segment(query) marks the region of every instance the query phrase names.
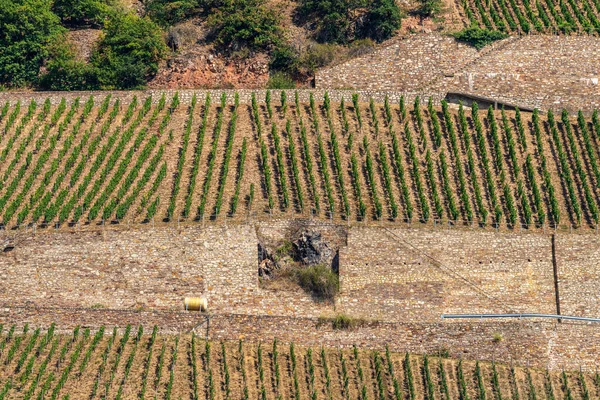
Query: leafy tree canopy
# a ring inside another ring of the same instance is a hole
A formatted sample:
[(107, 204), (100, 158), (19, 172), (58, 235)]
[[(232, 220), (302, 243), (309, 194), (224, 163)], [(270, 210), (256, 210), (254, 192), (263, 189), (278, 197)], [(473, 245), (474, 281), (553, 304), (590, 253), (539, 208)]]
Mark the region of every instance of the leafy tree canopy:
[(199, 8), (198, 0), (146, 0), (144, 3), (144, 8), (148, 16), (161, 25), (165, 27), (182, 21), (192, 16)]
[(42, 88), (49, 90), (89, 90), (98, 88), (98, 83), (94, 67), (86, 62), (76, 59), (76, 52), (72, 43), (68, 41), (65, 35), (59, 35), (50, 45), (48, 49), (49, 55), (49, 59), (46, 65), (46, 73), (41, 76), (39, 83)]
[(166, 55), (167, 49), (163, 39), (161, 29), (147, 17), (141, 18), (133, 14), (118, 13), (105, 24), (104, 34), (92, 56), (91, 60), (96, 69), (96, 73), (101, 86), (107, 89), (111, 88), (121, 89), (138, 88), (144, 86), (147, 80), (154, 76), (158, 70), (158, 63)]
[(51, 11), (51, 0), (0, 0), (0, 84), (16, 87), (22, 86), (35, 80), (44, 61), (48, 54), (48, 45), (56, 35), (65, 31), (61, 26), (59, 18)]
[(314, 25), (315, 31), (315, 38), (320, 42), (345, 44), (359, 38), (369, 38), (380, 41), (390, 38), (400, 26), (401, 20), (401, 11), (394, 0), (299, 0), (299, 5), (297, 13), (300, 20)]
[(374, 0), (366, 15), (365, 21), (362, 27), (362, 36), (367, 37), (380, 42), (391, 37), (401, 26), (402, 13), (394, 0)]
[(278, 16), (274, 10), (266, 5), (264, 0), (227, 0), (219, 7), (213, 9), (208, 20), (209, 25), (212, 29), (215, 43), (222, 48), (238, 50), (242, 47), (247, 47), (252, 50), (266, 50), (280, 42), (281, 32)]
[(419, 6), (418, 10), (419, 14), (425, 17), (431, 17), (435, 16), (441, 12), (443, 4), (441, 0), (419, 0)]
[(114, 0), (54, 0), (52, 10), (61, 20), (64, 24), (71, 25), (100, 25), (107, 16), (114, 5)]

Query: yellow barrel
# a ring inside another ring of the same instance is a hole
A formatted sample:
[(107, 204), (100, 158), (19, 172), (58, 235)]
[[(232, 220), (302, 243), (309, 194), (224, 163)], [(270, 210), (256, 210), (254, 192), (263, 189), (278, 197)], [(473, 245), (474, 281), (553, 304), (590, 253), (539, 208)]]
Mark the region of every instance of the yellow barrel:
[(184, 300), (184, 304), (186, 312), (187, 311), (198, 311), (205, 312), (207, 309), (207, 299), (204, 297), (186, 297)]

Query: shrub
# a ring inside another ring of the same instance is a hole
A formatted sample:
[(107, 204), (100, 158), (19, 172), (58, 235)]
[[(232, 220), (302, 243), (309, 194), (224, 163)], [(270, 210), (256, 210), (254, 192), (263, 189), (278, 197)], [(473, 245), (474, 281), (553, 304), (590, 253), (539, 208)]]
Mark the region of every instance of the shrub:
[(322, 325), (325, 324), (331, 324), (332, 328), (338, 330), (350, 330), (362, 326), (367, 322), (361, 318), (357, 318), (344, 313), (339, 313), (334, 316), (330, 317), (323, 316), (319, 316), (318, 323)]
[(267, 83), (267, 89), (292, 89), (296, 87), (295, 82), (290, 75), (284, 72), (276, 72), (271, 75)]
[(309, 0), (301, 0), (297, 11), (300, 19), (314, 23), (315, 29), (315, 38), (320, 42), (337, 43), (344, 44), (361, 37), (368, 37), (378, 41), (386, 40), (400, 27), (401, 13), (397, 4), (392, 0), (375, 0), (366, 4), (359, 0), (333, 0), (329, 1)]
[(16, 0), (12, 1), (3, 1), (0, 8), (0, 50), (0, 85), (19, 87), (32, 82), (36, 79), (41, 65), (48, 55), (48, 45), (54, 37), (64, 31), (60, 24), (60, 20), (50, 9), (52, 2), (48, 0)]
[(158, 70), (158, 63), (166, 54), (167, 49), (159, 27), (148, 18), (141, 18), (133, 14), (117, 13), (106, 25), (103, 37), (100, 41), (96, 50), (91, 57), (91, 61), (96, 68), (99, 81), (102, 87), (108, 89), (126, 89), (143, 87), (148, 79), (155, 75)]
[(355, 10), (361, 3), (356, 0), (335, 0), (331, 1), (309, 0), (300, 0), (297, 12), (302, 19), (313, 21), (316, 25), (315, 34), (315, 38), (321, 42), (325, 42), (346, 43), (352, 36), (356, 22), (353, 15)]
[(429, 17), (438, 14), (442, 10), (443, 4), (441, 0), (419, 0), (418, 14)]
[(191, 16), (198, 5), (198, 0), (148, 0), (144, 2), (144, 8), (147, 14), (155, 21), (163, 26), (171, 25), (182, 21)]
[(269, 49), (280, 41), (281, 31), (279, 24), (279, 17), (273, 8), (267, 6), (264, 0), (239, 0), (235, 1), (227, 1), (215, 10), (208, 20), (208, 24), (211, 29), (214, 41), (220, 47), (232, 50), (236, 50), (243, 46), (253, 50)]
[(68, 42), (66, 36), (60, 34), (48, 47), (49, 59), (46, 65), (47, 72), (40, 77), (39, 85), (43, 88), (49, 90), (64, 90), (68, 91), (77, 90), (89, 90), (96, 89), (98, 85), (94, 70), (92, 66), (76, 59), (76, 52), (72, 43)]
[(395, 0), (374, 0), (371, 4), (369, 9), (365, 17), (365, 21), (361, 29), (362, 36), (371, 38), (376, 41), (381, 42), (393, 36), (396, 31), (401, 27), (401, 11)]
[(324, 265), (316, 265), (304, 268), (297, 271), (297, 276), (298, 282), (307, 292), (311, 293), (317, 298), (325, 300), (333, 300), (339, 291), (339, 276), (330, 268)]
[(491, 30), (480, 28), (476, 26), (471, 26), (461, 31), (454, 33), (454, 37), (459, 41), (463, 42), (478, 49), (480, 49), (493, 42), (499, 40), (506, 38), (507, 36), (506, 34), (499, 31)]
[(52, 10), (61, 20), (63, 24), (74, 25), (90, 24), (99, 25), (107, 15), (113, 2), (112, 0), (53, 0)]

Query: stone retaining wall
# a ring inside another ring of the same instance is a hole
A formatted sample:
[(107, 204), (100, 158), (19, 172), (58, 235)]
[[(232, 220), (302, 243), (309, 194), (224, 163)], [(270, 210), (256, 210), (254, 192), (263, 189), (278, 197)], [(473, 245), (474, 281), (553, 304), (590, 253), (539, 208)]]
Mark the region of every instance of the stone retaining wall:
[[(551, 235), (473, 231), (347, 226), (312, 220), (274, 220), (245, 225), (164, 227), (155, 229), (112, 229), (78, 232), (29, 232), (19, 234), (11, 251), (0, 253), (0, 322), (46, 326), (53, 322), (66, 329), (76, 324), (93, 326), (134, 324), (157, 325), (168, 332), (187, 331), (203, 321), (197, 314), (182, 313), (182, 298), (189, 295), (207, 295), (211, 314), (211, 337), (218, 339), (268, 339), (274, 336), (309, 345), (349, 346), (355, 344), (381, 348), (386, 343), (401, 351), (433, 352), (446, 348), (455, 356), (509, 360), (556, 368), (594, 365), (598, 361), (600, 340), (596, 325), (546, 322), (541, 320), (443, 322), (439, 315), (446, 313), (504, 313), (509, 312), (556, 313)], [(319, 228), (340, 250), (341, 293), (335, 304), (317, 302), (300, 289), (277, 291), (259, 288), (257, 274), (258, 241), (260, 237), (276, 242), (307, 228)], [(562, 314), (597, 316), (599, 297), (597, 287), (600, 280), (600, 239), (595, 235), (557, 234), (555, 240)], [(340, 312), (367, 319), (367, 325), (355, 331), (333, 331), (330, 326), (319, 326), (319, 318)], [(498, 343), (493, 340), (498, 333), (503, 339)]]
[[(217, 90), (202, 90), (184, 89), (182, 90), (153, 90), (131, 91), (104, 91), (44, 92), (0, 92), (0, 104), (7, 102), (13, 104), (19, 101), (26, 104), (33, 99), (41, 105), (48, 97), (52, 104), (58, 104), (64, 98), (68, 104), (79, 97), (81, 102), (92, 96), (99, 100), (110, 94), (113, 101), (118, 98), (123, 102), (130, 103), (136, 95), (139, 100), (151, 95), (154, 103), (158, 102), (164, 93), (168, 101), (177, 92), (182, 103), (189, 104), (194, 94), (201, 100), (209, 93), (214, 103), (219, 100), (224, 92), (227, 97), (226, 104), (234, 104), (234, 97), (237, 92), (241, 104), (250, 104), (253, 92), (259, 102), (264, 102), (266, 90), (255, 90), (245, 89), (233, 90), (229, 89)], [(322, 101), (325, 91), (329, 94), (331, 101), (339, 103), (343, 97), (346, 103), (352, 103), (352, 94), (358, 94), (362, 102), (368, 102), (371, 97), (378, 103), (383, 103), (386, 95), (391, 103), (398, 103), (402, 95), (407, 102), (414, 102), (415, 97), (419, 95), (424, 105), (430, 96), (437, 103), (444, 98), (446, 92), (387, 91), (383, 89), (363, 90), (330, 90), (320, 89), (310, 90), (302, 89), (300, 90), (286, 90), (287, 101), (291, 103), (295, 102), (295, 93), (298, 92), (300, 102), (308, 103), (311, 92), (317, 101)], [(279, 104), (282, 90), (271, 90), (274, 104)]]
[(257, 285), (256, 268), (256, 235), (252, 226), (240, 225), (228, 228), (211, 226), (203, 229), (199, 227), (165, 228), (157, 230), (111, 230), (92, 232), (42, 233), (19, 237), (19, 242), (12, 251), (3, 253), (0, 257), (0, 302), (75, 307), (180, 309), (184, 297), (203, 294), (209, 297), (225, 297), (229, 294), (255, 289)]
[(600, 38), (592, 35), (568, 36), (535, 35), (509, 38), (490, 45), (479, 51), (459, 43), (450, 37), (433, 34), (417, 34), (404, 39), (398, 39), (370, 54), (317, 72), (316, 88), (384, 89), (394, 91), (411, 90), (442, 93), (457, 92), (489, 97), (501, 102), (538, 108), (558, 110), (565, 108), (572, 111), (581, 109), (588, 112), (600, 107), (600, 68), (598, 62), (600, 54)]
[(555, 313), (554, 284), (550, 236), (465, 231), (447, 232), (426, 231), (415, 229), (398, 229), (354, 228), (349, 231), (348, 246), (340, 252), (340, 283), (345, 309), (364, 317), (371, 316), (388, 320), (421, 320), (436, 321), (442, 314), (493, 313)]

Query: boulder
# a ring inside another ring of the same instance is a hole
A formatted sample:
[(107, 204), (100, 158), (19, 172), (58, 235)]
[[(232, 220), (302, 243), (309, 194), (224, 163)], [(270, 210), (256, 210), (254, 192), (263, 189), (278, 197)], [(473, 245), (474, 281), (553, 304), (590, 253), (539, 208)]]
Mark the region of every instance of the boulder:
[(331, 266), (335, 253), (323, 239), (319, 232), (311, 230), (307, 230), (302, 232), (299, 238), (293, 242), (295, 252), (297, 259), (307, 265), (313, 265), (322, 264), (327, 266)]

